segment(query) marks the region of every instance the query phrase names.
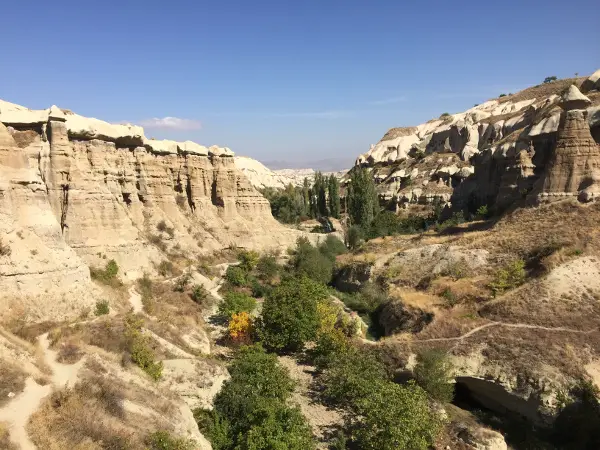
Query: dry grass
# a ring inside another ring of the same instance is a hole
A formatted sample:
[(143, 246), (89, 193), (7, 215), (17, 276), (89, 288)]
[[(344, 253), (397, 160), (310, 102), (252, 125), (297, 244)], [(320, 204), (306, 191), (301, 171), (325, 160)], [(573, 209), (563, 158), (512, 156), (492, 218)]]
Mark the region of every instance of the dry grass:
[(25, 388), (25, 381), (28, 374), (16, 366), (5, 361), (0, 360), (0, 407), (9, 402), (11, 398), (7, 396), (11, 393), (18, 394)]
[(57, 360), (59, 363), (68, 364), (73, 364), (79, 361), (83, 357), (83, 353), (80, 348), (76, 343), (72, 342), (68, 342), (61, 344), (60, 349), (58, 353)]
[(395, 139), (399, 137), (408, 136), (416, 132), (417, 128), (415, 127), (395, 127), (397, 128), (392, 128), (387, 131), (385, 135), (381, 138), (380, 142), (384, 141), (389, 140)]
[(60, 322), (49, 321), (31, 324), (20, 320), (9, 325), (8, 327), (13, 334), (31, 343), (36, 343), (37, 337), (59, 326)]
[(525, 89), (517, 93), (496, 99), (499, 103), (512, 102), (518, 102), (526, 100), (537, 99), (550, 96), (551, 95), (559, 95), (572, 84), (575, 84), (579, 88), (583, 82), (588, 77), (579, 77), (577, 78), (568, 78), (559, 80), (549, 83), (542, 83), (536, 86)]
[(68, 448), (86, 449), (144, 449), (143, 444), (139, 439), (137, 431), (134, 427), (124, 424), (123, 393), (106, 380), (98, 378), (83, 381), (72, 388), (54, 392), (50, 397), (32, 417), (28, 425), (28, 431), (35, 444), (40, 448), (51, 450), (56, 450)]
[(18, 446), (11, 442), (7, 424), (0, 423), (0, 449), (9, 450), (19, 450)]

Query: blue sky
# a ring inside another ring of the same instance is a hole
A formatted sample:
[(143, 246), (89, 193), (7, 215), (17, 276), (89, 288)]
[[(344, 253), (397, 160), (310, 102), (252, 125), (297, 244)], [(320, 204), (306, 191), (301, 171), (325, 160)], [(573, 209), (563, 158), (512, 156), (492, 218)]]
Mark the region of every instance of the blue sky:
[(446, 112), (458, 112), (505, 92), (512, 92), (540, 82), (548, 75), (563, 77), (588, 74), (600, 67), (600, 4), (599, 0), (464, 2), (379, 0), (229, 1), (67, 1), (54, 2), (19, 0), (3, 7), (0, 37), (3, 45), (0, 69), (0, 98), (34, 108), (45, 108), (53, 104), (108, 121), (146, 123), (146, 135), (158, 138), (189, 139), (208, 145), (228, 146), (237, 153), (268, 161), (308, 162), (339, 157), (348, 165), (391, 127), (415, 125)]

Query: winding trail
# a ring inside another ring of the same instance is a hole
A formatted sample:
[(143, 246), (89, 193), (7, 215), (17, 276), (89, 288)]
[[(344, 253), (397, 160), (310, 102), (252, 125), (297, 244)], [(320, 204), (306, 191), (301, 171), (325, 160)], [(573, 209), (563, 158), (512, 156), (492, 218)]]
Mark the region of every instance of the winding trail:
[(595, 329), (585, 331), (561, 327), (548, 327), (519, 323), (492, 322), (477, 327), (458, 337), (436, 338), (417, 340), (412, 341), (415, 342), (437, 342), (460, 341), (473, 335), (484, 329), (492, 327), (499, 326), (510, 328), (533, 329), (554, 332), (562, 332), (582, 334), (590, 334), (599, 330)]
[(43, 361), (51, 370), (51, 383), (42, 386), (30, 376), (26, 380), (24, 390), (13, 398), (10, 402), (0, 409), (0, 422), (8, 423), (8, 429), (11, 441), (23, 450), (36, 450), (36, 446), (29, 437), (26, 429), (28, 421), (38, 408), (44, 398), (48, 396), (55, 388), (62, 388), (74, 385), (77, 381), (79, 371), (85, 362), (85, 356), (75, 364), (62, 364), (57, 361), (58, 352), (50, 348), (48, 332), (37, 337), (38, 344), (42, 351)]

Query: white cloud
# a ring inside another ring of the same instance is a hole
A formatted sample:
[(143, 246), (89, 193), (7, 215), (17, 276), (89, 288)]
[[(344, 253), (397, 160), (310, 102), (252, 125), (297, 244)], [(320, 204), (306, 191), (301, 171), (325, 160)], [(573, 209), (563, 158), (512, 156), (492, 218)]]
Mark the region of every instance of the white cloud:
[(400, 96), (398, 97), (393, 97), (381, 100), (374, 101), (369, 104), (373, 105), (384, 105), (398, 103), (403, 102), (407, 100), (405, 96)]
[(154, 129), (188, 130), (197, 130), (202, 128), (202, 125), (200, 121), (191, 119), (185, 119), (174, 117), (165, 117), (163, 118), (155, 118), (147, 119), (139, 121), (139, 125), (147, 128)]

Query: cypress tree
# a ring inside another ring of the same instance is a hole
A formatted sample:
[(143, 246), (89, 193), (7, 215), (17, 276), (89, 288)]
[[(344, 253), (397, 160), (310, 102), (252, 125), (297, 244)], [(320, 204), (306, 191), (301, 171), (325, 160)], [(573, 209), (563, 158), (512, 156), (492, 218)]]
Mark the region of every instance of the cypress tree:
[(328, 184), (329, 210), (332, 217), (336, 218), (340, 218), (340, 213), (341, 207), (340, 203), (339, 186), (339, 182), (337, 178), (332, 174), (328, 177)]

